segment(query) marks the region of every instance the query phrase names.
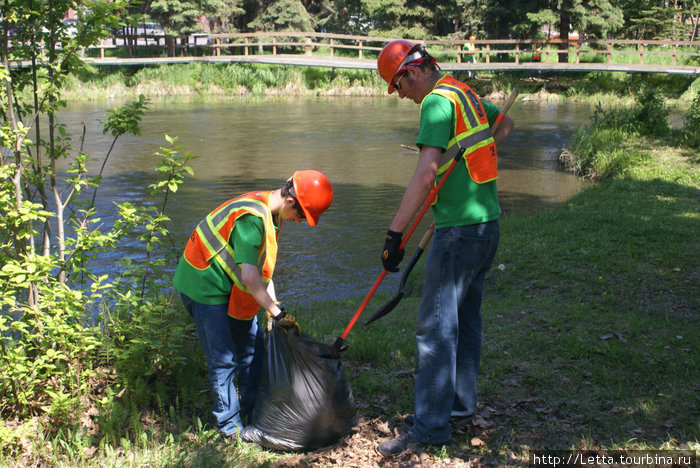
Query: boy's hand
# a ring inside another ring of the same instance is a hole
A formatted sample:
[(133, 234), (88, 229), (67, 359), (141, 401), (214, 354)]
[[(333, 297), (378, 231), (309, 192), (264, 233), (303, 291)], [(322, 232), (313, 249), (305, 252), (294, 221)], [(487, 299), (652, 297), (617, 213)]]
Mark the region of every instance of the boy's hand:
[(283, 307), (281, 307), (281, 313), (274, 317), (274, 324), (279, 327), (287, 329), (295, 328), (298, 336), (300, 333), (300, 327), (295, 317), (291, 314), (286, 313)]

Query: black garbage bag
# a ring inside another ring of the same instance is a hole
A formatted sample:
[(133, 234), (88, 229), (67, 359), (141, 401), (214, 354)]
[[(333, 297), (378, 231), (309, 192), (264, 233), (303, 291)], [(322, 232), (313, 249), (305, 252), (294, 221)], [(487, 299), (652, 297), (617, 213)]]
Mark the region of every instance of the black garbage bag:
[(321, 343), (294, 328), (284, 328), (274, 325), (271, 331), (266, 333), (266, 356), (258, 392), (252, 414), (252, 424), (240, 431), (240, 437), (245, 441), (255, 443), (267, 448), (282, 451), (305, 451), (331, 445), (350, 432), (357, 421), (355, 405), (349, 383), (342, 367), (339, 353), (332, 346)]

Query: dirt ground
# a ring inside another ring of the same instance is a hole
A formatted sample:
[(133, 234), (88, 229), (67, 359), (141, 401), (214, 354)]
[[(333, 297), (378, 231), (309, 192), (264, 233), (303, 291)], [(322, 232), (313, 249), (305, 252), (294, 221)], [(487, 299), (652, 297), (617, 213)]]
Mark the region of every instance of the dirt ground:
[[(272, 465), (279, 468), (336, 467), (359, 468), (371, 467), (392, 468), (417, 467), (452, 467), (456, 468), (479, 467), (497, 467), (499, 462), (493, 457), (475, 454), (484, 443), (479, 436), (485, 434), (487, 427), (479, 427), (479, 417), (475, 421), (476, 425), (469, 435), (464, 437), (467, 444), (453, 443), (448, 450), (443, 450), (439, 447), (387, 457), (383, 456), (376, 450), (379, 443), (405, 433), (409, 428), (402, 420), (388, 421), (384, 418), (368, 419), (362, 416), (351, 434), (346, 438), (331, 446), (310, 452), (288, 456)], [(488, 422), (481, 418), (481, 423), (488, 427)], [(517, 461), (513, 460), (512, 466), (516, 465)]]

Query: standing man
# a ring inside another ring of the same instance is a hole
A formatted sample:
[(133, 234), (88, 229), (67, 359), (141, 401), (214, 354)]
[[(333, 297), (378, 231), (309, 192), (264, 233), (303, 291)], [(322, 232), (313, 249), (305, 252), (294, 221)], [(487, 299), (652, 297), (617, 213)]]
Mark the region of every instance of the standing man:
[[(209, 214), (197, 226), (190, 237), (173, 278), (174, 285), (180, 293), (186, 309), (193, 317), (201, 347), (206, 355), (216, 425), (224, 435), (236, 437), (253, 408), (262, 370), (264, 348), (262, 328), (258, 324), (256, 315), (261, 306), (277, 321), (289, 321), (296, 325), (294, 317), (286, 313), (276, 300), (272, 278), (276, 260), (278, 231), (284, 221), (306, 222), (315, 227), (321, 214), (331, 205), (334, 191), (327, 177), (316, 170), (299, 170), (277, 190), (249, 192), (224, 203)], [(237, 394), (234, 378), (238, 387)]]
[[(416, 337), (417, 359), (414, 380), (414, 418), (409, 432), (379, 445), (378, 450), (384, 455), (392, 455), (423, 445), (442, 445), (450, 442), (453, 432), (465, 433), (477, 405), (476, 386), (481, 347), (481, 302), (485, 276), (493, 261), (499, 238), (498, 219), (501, 213), (497, 195), (496, 146), (508, 136), (514, 125), (511, 117), (500, 115), (497, 107), (481, 102), (470, 87), (450, 76), (441, 74), (434, 58), (418, 45), (398, 39), (386, 45), (378, 56), (378, 70), (388, 85), (388, 93), (398, 92), (400, 97), (410, 99), (420, 106), (420, 126), (417, 142), (420, 152), (416, 169), (388, 231), (381, 257), (385, 269), (396, 272), (405, 252), (399, 248), (404, 231), (457, 152), (464, 151), (462, 157), (443, 186), (432, 208), (436, 231), (427, 259)], [(489, 126), (500, 119), (502, 123), (493, 137)]]
[[(473, 41), (477, 40), (474, 35), (470, 35), (469, 40), (466, 44), (466, 47), (469, 52), (467, 54), (468, 58), (468, 62), (473, 63), (477, 63), (477, 58), (475, 54), (476, 47)], [(468, 77), (472, 78), (476, 78), (476, 70), (471, 70), (467, 72)]]

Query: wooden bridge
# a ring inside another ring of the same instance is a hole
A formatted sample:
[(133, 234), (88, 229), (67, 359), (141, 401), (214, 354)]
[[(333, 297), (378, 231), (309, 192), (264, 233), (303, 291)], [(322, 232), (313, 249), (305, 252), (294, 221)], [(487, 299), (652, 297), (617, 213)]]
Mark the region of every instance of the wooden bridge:
[[(230, 34), (198, 34), (181, 38), (167, 38), (162, 35), (121, 36), (103, 40), (98, 44), (80, 51), (84, 60), (95, 65), (139, 65), (200, 62), (209, 63), (258, 63), (299, 66), (376, 70), (376, 57), (386, 43), (394, 39), (324, 33), (289, 32), (262, 32)], [(700, 41), (573, 40), (547, 39), (496, 39), (492, 40), (449, 40), (413, 41), (425, 45), (430, 53), (435, 56), (442, 69), (448, 71), (487, 71), (500, 72), (523, 71), (558, 72), (614, 72), (700, 75)], [(559, 63), (559, 57), (566, 53), (567, 63)], [(174, 56), (166, 56), (169, 48)], [(14, 63), (15, 67), (27, 64)]]

